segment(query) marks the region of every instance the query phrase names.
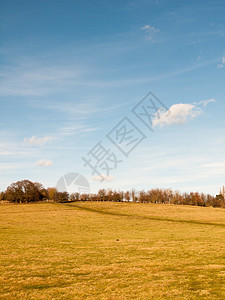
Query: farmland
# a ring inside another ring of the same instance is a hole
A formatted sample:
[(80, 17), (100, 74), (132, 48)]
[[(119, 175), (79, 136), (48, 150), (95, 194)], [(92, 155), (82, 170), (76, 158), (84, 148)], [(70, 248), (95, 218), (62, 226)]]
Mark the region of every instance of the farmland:
[(44, 203), (9, 205), (0, 205), (0, 251), (1, 256), (0, 279), (0, 299), (225, 299), (225, 210), (220, 208), (153, 204), (101, 202), (75, 202), (73, 203)]

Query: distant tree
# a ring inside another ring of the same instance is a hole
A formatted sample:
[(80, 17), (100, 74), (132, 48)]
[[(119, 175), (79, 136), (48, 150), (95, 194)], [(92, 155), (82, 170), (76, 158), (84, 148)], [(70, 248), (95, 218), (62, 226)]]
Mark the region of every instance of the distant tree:
[(35, 182), (34, 184), (38, 190), (40, 194), (40, 200), (46, 200), (48, 197), (48, 191), (45, 189), (41, 183)]
[(74, 193), (70, 194), (69, 199), (71, 201), (79, 201), (80, 199), (80, 195), (77, 191), (77, 193)]
[(157, 203), (162, 203), (163, 194), (162, 191), (161, 191), (158, 189), (153, 189), (149, 191), (148, 196), (148, 202)]
[(181, 204), (184, 205), (191, 205), (191, 199), (190, 194), (185, 192), (182, 196)]
[(213, 207), (225, 207), (224, 198), (222, 194), (218, 194), (220, 195), (216, 195), (216, 197), (214, 199), (213, 203)]
[(138, 197), (137, 197), (135, 189), (132, 189), (131, 193), (132, 199), (133, 202), (137, 202), (138, 201)]
[(131, 198), (131, 195), (129, 191), (126, 191), (124, 194), (124, 196), (125, 200), (129, 202)]
[(182, 197), (178, 191), (174, 191), (172, 196), (171, 203), (177, 205), (184, 204), (183, 201), (184, 203), (184, 198)]
[(225, 200), (225, 187), (223, 186), (221, 190), (220, 188), (220, 193), (223, 197)]
[(49, 187), (47, 190), (47, 195), (48, 199), (52, 201), (56, 201), (57, 199), (57, 193), (58, 193), (56, 188), (52, 187)]
[(58, 202), (62, 202), (60, 203), (67, 202), (68, 202), (69, 198), (69, 193), (67, 192), (59, 192), (57, 191), (55, 196), (56, 198), (57, 199), (54, 201)]
[(209, 206), (213, 206), (214, 200), (215, 198), (211, 195), (207, 194), (206, 197), (206, 204), (204, 205)]
[(89, 196), (89, 200), (92, 201), (98, 201), (98, 198), (96, 194), (90, 194)]
[(159, 203), (166, 204), (187, 205), (206, 206), (221, 207), (225, 208), (225, 190), (224, 186), (220, 191), (220, 193), (215, 197), (208, 194), (206, 195), (202, 193), (193, 192), (181, 194), (179, 191), (173, 191), (170, 189), (151, 189), (146, 192), (143, 190), (137, 193), (133, 188), (131, 192), (127, 191), (125, 192), (121, 191), (100, 189), (96, 194), (91, 194), (83, 193), (85, 194), (73, 193), (70, 195), (66, 192), (59, 192), (55, 187), (51, 187), (46, 190), (43, 185), (37, 182), (34, 183), (28, 180), (14, 182), (7, 188), (5, 192), (0, 192), (0, 201), (4, 200), (16, 203), (23, 203), (34, 202), (48, 199), (57, 202), (80, 201), (112, 201), (117, 202), (130, 201), (144, 203)]
[(7, 189), (5, 193), (5, 200), (7, 200), (11, 202), (21, 203), (25, 203), (38, 201), (41, 200), (41, 194), (37, 186), (32, 182), (28, 180), (22, 180), (24, 181), (19, 181), (15, 183), (12, 183)]
[(146, 201), (146, 194), (144, 190), (143, 190), (139, 192), (138, 201), (139, 202), (141, 203), (145, 203)]
[(6, 200), (5, 199), (5, 194), (6, 193), (2, 192), (0, 194), (0, 201)]
[(98, 201), (106, 201), (106, 190), (104, 189), (100, 189), (98, 192), (97, 197), (98, 195)]
[(204, 202), (199, 193), (196, 192), (194, 193), (191, 192), (190, 195), (191, 205), (204, 206)]
[(113, 192), (110, 188), (107, 192), (107, 201), (113, 201)]
[(81, 194), (80, 196), (80, 200), (83, 201), (88, 201), (90, 199), (89, 194)]
[(170, 204), (171, 202), (172, 197), (173, 195), (173, 191), (171, 189), (167, 189), (166, 192), (167, 196), (167, 200), (168, 202), (166, 203)]
[(122, 196), (123, 197), (124, 196), (120, 193), (122, 192), (113, 191), (113, 193), (112, 198), (114, 202), (122, 202), (123, 200)]
[(123, 191), (119, 191), (120, 198), (120, 202), (123, 202), (124, 200), (124, 192)]

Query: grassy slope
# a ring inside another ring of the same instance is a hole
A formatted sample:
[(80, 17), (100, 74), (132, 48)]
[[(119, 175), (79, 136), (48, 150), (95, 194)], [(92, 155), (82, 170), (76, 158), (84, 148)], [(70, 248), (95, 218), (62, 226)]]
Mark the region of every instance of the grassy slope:
[(0, 282), (0, 299), (6, 299), (225, 299), (225, 210), (219, 209), (184, 206), (113, 203), (93, 203), (55, 204), (44, 204), (12, 205), (0, 205), (0, 241), (1, 253)]

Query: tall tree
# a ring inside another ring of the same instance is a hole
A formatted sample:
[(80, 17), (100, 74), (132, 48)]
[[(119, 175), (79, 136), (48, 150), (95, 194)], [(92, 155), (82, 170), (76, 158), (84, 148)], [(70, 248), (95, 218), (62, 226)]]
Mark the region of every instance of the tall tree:
[(5, 193), (5, 199), (11, 202), (21, 203), (25, 203), (38, 201), (41, 200), (41, 194), (38, 189), (36, 185), (32, 182), (28, 180), (22, 180), (24, 181), (19, 181), (15, 183), (12, 183), (7, 189)]

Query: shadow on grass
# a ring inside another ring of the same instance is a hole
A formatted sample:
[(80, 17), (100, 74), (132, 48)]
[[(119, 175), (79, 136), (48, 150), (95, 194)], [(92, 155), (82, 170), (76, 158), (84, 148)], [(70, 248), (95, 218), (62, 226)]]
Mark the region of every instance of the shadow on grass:
[(217, 226), (225, 228), (225, 224), (215, 223), (211, 222), (207, 222), (195, 220), (185, 220), (179, 219), (167, 218), (151, 216), (147, 216), (131, 215), (122, 213), (110, 212), (102, 210), (93, 209), (93, 208), (82, 207), (78, 205), (74, 204), (74, 202), (71, 204), (65, 203), (61, 203), (61, 205), (65, 206), (69, 206), (69, 207), (87, 211), (91, 212), (96, 213), (107, 215), (122, 217), (125, 217), (137, 219), (151, 220), (158, 221), (164, 221), (169, 222), (182, 223), (193, 224), (202, 225)]
[(45, 283), (41, 284), (34, 284), (24, 285), (23, 289), (33, 290), (31, 289), (40, 290), (51, 288), (60, 288), (68, 286), (70, 286), (71, 282), (67, 283), (59, 283), (49, 284)]

